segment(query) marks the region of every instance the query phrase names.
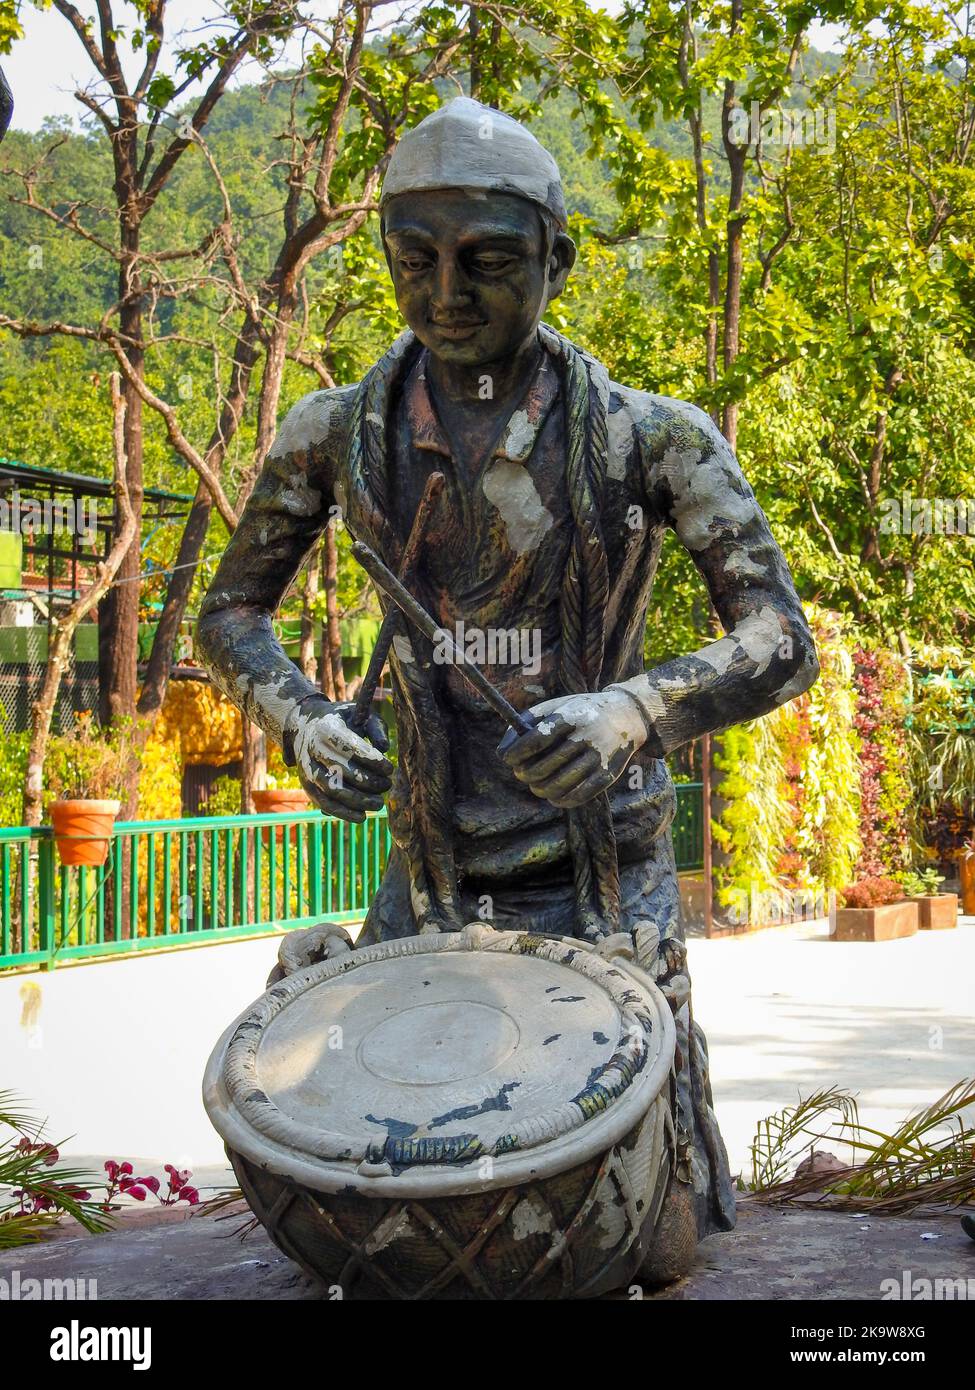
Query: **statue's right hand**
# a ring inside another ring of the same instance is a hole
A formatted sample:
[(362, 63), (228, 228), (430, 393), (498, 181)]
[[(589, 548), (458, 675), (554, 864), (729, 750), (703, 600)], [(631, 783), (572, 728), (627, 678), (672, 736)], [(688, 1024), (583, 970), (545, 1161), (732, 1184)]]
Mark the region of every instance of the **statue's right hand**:
[(313, 803), (326, 813), (351, 821), (362, 822), (367, 812), (380, 810), (391, 783), (393, 766), (383, 755), (388, 748), (388, 740), (381, 720), (373, 714), (365, 727), (366, 738), (352, 730), (349, 723), (354, 707), (351, 703), (328, 703), (323, 701), (295, 709), (287, 724), (299, 779)]

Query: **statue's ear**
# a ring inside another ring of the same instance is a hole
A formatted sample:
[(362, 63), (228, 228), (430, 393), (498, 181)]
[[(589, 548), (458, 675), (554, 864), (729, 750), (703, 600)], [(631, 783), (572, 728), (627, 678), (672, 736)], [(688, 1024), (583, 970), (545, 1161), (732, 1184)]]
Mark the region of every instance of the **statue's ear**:
[(556, 237), (549, 257), (547, 298), (548, 302), (556, 298), (563, 290), (577, 254), (575, 244), (567, 234), (560, 232)]

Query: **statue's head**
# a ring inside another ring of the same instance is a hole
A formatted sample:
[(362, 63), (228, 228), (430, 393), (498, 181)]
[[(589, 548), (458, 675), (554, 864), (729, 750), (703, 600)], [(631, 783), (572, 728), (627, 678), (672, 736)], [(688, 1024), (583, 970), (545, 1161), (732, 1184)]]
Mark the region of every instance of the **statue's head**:
[(399, 308), (414, 334), (434, 355), (458, 365), (474, 366), (504, 359), (533, 337), (548, 302), (561, 292), (575, 257), (575, 247), (566, 233), (566, 214), (556, 161), (522, 125), (499, 112), (467, 98), (458, 98), (421, 122), (404, 137), (391, 158), (380, 201), (382, 238)]

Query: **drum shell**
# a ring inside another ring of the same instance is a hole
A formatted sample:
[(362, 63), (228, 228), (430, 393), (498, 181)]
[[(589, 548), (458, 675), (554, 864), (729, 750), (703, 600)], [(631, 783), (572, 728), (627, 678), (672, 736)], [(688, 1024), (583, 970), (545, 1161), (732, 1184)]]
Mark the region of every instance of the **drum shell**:
[(545, 1300), (595, 1296), (627, 1285), (635, 1278), (656, 1230), (673, 1173), (673, 1136), (669, 1095), (659, 1095), (643, 1119), (607, 1153), (595, 1156), (565, 1172), (506, 1189), (488, 1188), (442, 1197), (409, 1198), (367, 1197), (361, 1191), (321, 1192), (226, 1149), (249, 1206), (282, 1252), (342, 1299)]
[[(665, 1001), (645, 974), (628, 961), (612, 960), (612, 988), (631, 999), (634, 986), (654, 1018), (655, 1056), (617, 1099), (581, 1124), (531, 1147), (466, 1161), (409, 1166), (341, 1161), (317, 1155), (275, 1124), (256, 1131), (245, 1112), (255, 1097), (231, 1066), (232, 1084), (226, 1069), (233, 1039), (249, 1037), (252, 1050), (273, 1007), (286, 1007), (280, 997), (367, 957), (365, 952), (340, 967), (323, 964), (299, 972), (263, 996), (227, 1030), (211, 1057), (204, 1089), (205, 1104), (222, 1137), (248, 1203), (283, 1253), (345, 1298), (548, 1299), (599, 1294), (632, 1281), (658, 1229), (675, 1168), (674, 1022)], [(493, 947), (560, 951), (512, 934), (490, 934)], [(457, 938), (399, 948), (458, 950)]]

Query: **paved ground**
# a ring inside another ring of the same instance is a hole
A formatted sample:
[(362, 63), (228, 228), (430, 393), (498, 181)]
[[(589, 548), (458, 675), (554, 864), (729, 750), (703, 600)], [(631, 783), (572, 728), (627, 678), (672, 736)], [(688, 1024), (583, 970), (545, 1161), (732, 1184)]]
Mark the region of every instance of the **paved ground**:
[[(975, 1244), (962, 1234), (956, 1217), (932, 1216), (885, 1220), (796, 1210), (775, 1210), (747, 1205), (740, 1211), (737, 1231), (704, 1241), (690, 1275), (665, 1290), (642, 1295), (655, 1301), (778, 1300), (832, 1300), (902, 1298), (922, 1280), (951, 1280), (954, 1298), (975, 1299)], [(126, 1229), (96, 1237), (63, 1235), (44, 1246), (23, 1248), (0, 1255), (0, 1278), (10, 1284), (17, 1270), (21, 1291), (26, 1279), (96, 1280), (97, 1290), (85, 1285), (87, 1296), (136, 1300), (321, 1300), (324, 1291), (275, 1249), (261, 1228), (239, 1240), (240, 1218), (216, 1220), (174, 1212), (138, 1214)]]
[(694, 939), (688, 944), (696, 1016), (707, 1034), (718, 1117), (734, 1170), (748, 1169), (749, 1147), (758, 1120), (818, 1089), (836, 1085), (858, 1093), (862, 1121), (891, 1128), (910, 1112), (931, 1102), (961, 1078), (975, 1076), (975, 918), (962, 918), (959, 928), (883, 943), (839, 943), (828, 940), (828, 925), (822, 922), (714, 940)]

